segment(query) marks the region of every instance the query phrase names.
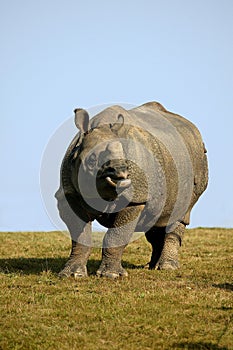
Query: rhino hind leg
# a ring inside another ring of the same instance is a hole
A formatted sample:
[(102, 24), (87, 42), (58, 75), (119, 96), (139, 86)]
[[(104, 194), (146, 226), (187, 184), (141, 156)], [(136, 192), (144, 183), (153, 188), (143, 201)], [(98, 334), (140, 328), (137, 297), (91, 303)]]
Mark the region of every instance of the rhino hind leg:
[(179, 264), (178, 257), (179, 249), (182, 243), (182, 239), (184, 234), (185, 229), (185, 225), (184, 224), (179, 222), (174, 230), (171, 232), (166, 233), (165, 236), (163, 248), (161, 254), (158, 265), (158, 269), (161, 270), (174, 270), (178, 268), (179, 268)]
[(159, 270), (174, 270), (179, 268), (178, 255), (179, 249), (181, 245), (183, 236), (184, 235), (185, 225), (182, 223), (178, 223), (175, 229), (171, 232), (166, 233), (166, 227), (158, 228), (154, 227), (147, 232), (146, 235), (147, 240), (151, 243), (152, 247), (152, 254), (150, 262), (146, 265), (149, 269), (153, 269), (157, 268)]

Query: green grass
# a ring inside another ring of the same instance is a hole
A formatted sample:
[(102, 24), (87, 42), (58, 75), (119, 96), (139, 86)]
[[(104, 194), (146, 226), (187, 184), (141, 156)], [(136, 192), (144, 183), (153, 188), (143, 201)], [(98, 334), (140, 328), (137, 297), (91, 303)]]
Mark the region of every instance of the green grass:
[(98, 278), (94, 275), (100, 262), (100, 249), (94, 248), (88, 266), (90, 277), (78, 280), (70, 279), (61, 280), (57, 277), (57, 273), (66, 261), (69, 253), (70, 241), (64, 234), (57, 232), (30, 232), (0, 233), (0, 279), (1, 283), (0, 326), (0, 349), (68, 349), (107, 350), (176, 349), (233, 349), (232, 318), (232, 292), (233, 288), (232, 273), (232, 257), (233, 229), (199, 229), (187, 230), (180, 256), (181, 268), (176, 271), (150, 271), (140, 268), (150, 259), (150, 246), (143, 237), (128, 246), (123, 257), (124, 265), (129, 273), (129, 277), (117, 280)]

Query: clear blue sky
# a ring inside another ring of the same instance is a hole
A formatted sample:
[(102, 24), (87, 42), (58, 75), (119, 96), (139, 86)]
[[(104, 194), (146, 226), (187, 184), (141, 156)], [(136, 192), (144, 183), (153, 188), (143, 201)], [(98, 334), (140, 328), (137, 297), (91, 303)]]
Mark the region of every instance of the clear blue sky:
[(0, 2), (0, 42), (1, 46), (0, 67), (0, 105), (1, 127), (0, 143), (1, 159), (0, 186), (0, 230), (50, 230), (55, 229), (45, 212), (40, 194), (39, 177), (41, 159), (43, 151), (51, 136), (61, 123), (71, 116), (75, 106), (85, 108), (106, 103), (130, 103), (136, 105), (153, 100), (161, 102), (167, 109), (185, 116), (196, 124), (201, 131), (207, 147), (210, 166), (210, 179), (209, 188), (197, 204), (192, 214), (191, 226), (214, 226), (233, 227), (233, 166), (232, 162), (233, 140), (233, 118), (232, 114), (233, 90), (233, 0), (227, 0), (139, 0), (98, 1), (60, 0), (20, 1), (10, 0)]

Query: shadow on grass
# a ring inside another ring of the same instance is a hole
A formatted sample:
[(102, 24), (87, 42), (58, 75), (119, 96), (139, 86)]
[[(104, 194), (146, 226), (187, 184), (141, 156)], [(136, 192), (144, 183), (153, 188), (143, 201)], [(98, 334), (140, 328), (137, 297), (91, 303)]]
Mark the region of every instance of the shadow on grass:
[(172, 348), (175, 349), (179, 349), (196, 350), (228, 350), (228, 348), (219, 346), (216, 344), (200, 342), (185, 342), (181, 343), (177, 343), (173, 344)]
[[(18, 258), (0, 259), (0, 272), (6, 274), (20, 274), (25, 275), (36, 274), (40, 274), (44, 271), (50, 271), (55, 274), (59, 273), (64, 266), (68, 259), (69, 258), (25, 258), (21, 257), (23, 258)], [(91, 275), (95, 274), (101, 262), (100, 260), (90, 259), (87, 264), (88, 274)], [(141, 268), (134, 265), (125, 261), (122, 264), (124, 268), (130, 269)]]
[(35, 274), (39, 274), (44, 271), (51, 271), (55, 273), (58, 273), (64, 265), (67, 260), (68, 259), (62, 258), (25, 258), (21, 257), (23, 258), (18, 258), (0, 259), (0, 271), (1, 273), (10, 274), (21, 274), (26, 275)]
[(213, 284), (213, 287), (220, 288), (220, 289), (224, 289), (228, 290), (233, 291), (233, 284), (231, 283), (225, 283), (221, 284)]

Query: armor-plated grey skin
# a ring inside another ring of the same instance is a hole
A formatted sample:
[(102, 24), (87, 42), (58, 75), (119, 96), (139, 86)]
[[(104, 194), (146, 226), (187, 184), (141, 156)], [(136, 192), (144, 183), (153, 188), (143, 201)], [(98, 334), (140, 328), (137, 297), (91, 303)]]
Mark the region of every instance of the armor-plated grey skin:
[(67, 150), (61, 166), (61, 185), (56, 194), (60, 216), (67, 226), (70, 232), (72, 240), (72, 249), (70, 257), (64, 268), (59, 275), (63, 277), (72, 275), (79, 277), (88, 275), (86, 266), (92, 245), (91, 238), (91, 221), (96, 220), (108, 229), (103, 241), (102, 261), (96, 275), (114, 278), (127, 275), (121, 264), (121, 259), (124, 248), (129, 242), (134, 231), (144, 231), (147, 239), (152, 244), (152, 253), (151, 260), (147, 266), (151, 269), (178, 269), (178, 251), (181, 244), (185, 228), (189, 223), (191, 209), (208, 185), (208, 172), (206, 152), (201, 136), (198, 130), (191, 122), (180, 116), (167, 111), (162, 105), (156, 102), (149, 102), (139, 107), (129, 110), (116, 106), (109, 107), (90, 120), (87, 111), (80, 109), (75, 109), (75, 123), (80, 132), (75, 137)]

